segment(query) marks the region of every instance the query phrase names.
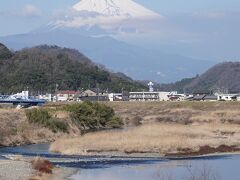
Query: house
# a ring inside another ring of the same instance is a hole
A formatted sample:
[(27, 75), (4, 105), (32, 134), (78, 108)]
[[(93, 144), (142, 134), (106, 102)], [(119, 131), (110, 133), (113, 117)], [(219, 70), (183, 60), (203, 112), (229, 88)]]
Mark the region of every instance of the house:
[(186, 100), (193, 101), (217, 101), (218, 100), (217, 96), (213, 95), (199, 94), (197, 95), (188, 97)]
[(80, 93), (80, 91), (59, 91), (56, 93), (55, 100), (58, 101), (62, 101), (60, 102), (67, 101), (76, 101), (78, 96)]
[(213, 95), (207, 95), (202, 99), (205, 101), (217, 101), (218, 100), (217, 96)]
[(88, 89), (84, 91), (78, 96), (78, 100), (83, 101), (109, 101), (109, 98), (107, 93), (102, 91), (98, 89)]
[(97, 94), (97, 91), (92, 90), (88, 89), (89, 90), (86, 90), (83, 92), (81, 94), (82, 97), (97, 96), (98, 92)]
[(238, 101), (240, 101), (240, 95), (237, 95), (233, 97), (233, 100)]
[(170, 100), (170, 96), (172, 96), (178, 93), (176, 92), (158, 92), (159, 94), (159, 101), (169, 101)]
[(81, 101), (109, 101), (109, 100), (108, 96), (80, 96), (78, 99)]
[(193, 96), (192, 100), (195, 101), (203, 101), (205, 96), (207, 95), (196, 95), (194, 96)]
[(184, 94), (177, 94), (177, 92), (175, 92), (170, 95), (169, 96), (169, 100), (172, 101), (182, 101), (186, 100), (189, 96), (188, 96)]
[(39, 95), (38, 94), (37, 99), (42, 100), (44, 100), (50, 102), (52, 101), (52, 94), (45, 94), (43, 95)]

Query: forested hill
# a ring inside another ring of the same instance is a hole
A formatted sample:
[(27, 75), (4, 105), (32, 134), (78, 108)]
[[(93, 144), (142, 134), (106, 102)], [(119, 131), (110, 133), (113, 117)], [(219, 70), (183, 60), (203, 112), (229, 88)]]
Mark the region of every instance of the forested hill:
[(85, 56), (77, 51), (72, 49), (62, 48), (55, 46), (47, 46), (47, 45), (24, 49), (16, 52), (12, 52), (5, 47), (4, 45), (0, 44), (0, 93), (13, 93), (21, 91), (28, 88), (32, 92), (54, 92), (57, 83), (59, 90), (74, 90), (92, 88), (98, 87), (102, 90), (121, 92), (123, 89), (128, 90), (141, 90), (146, 88), (146, 87), (130, 78), (117, 74), (112, 73), (98, 66)]
[(162, 90), (178, 90), (179, 92), (183, 92), (183, 91), (191, 93), (194, 92), (212, 92), (218, 90), (232, 92), (240, 92), (240, 62), (225, 62), (216, 65), (211, 68), (203, 74), (199, 76), (197, 76), (193, 78), (184, 79), (178, 82), (170, 84), (163, 84), (158, 87)]
[(0, 59), (11, 58), (13, 54), (6, 46), (0, 43)]

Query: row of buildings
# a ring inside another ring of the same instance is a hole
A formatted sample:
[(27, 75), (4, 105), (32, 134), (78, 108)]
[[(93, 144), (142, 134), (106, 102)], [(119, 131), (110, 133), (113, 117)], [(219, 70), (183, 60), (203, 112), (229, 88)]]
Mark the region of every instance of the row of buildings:
[(40, 95), (37, 96), (38, 99), (42, 99), (48, 101), (60, 102), (69, 101), (83, 101), (87, 100), (92, 101), (143, 101), (240, 101), (240, 94), (225, 94), (217, 93), (213, 95), (205, 94), (204, 93), (198, 94), (179, 94), (175, 91), (171, 92), (164, 92), (160, 91), (158, 92), (154, 91), (144, 92), (131, 92), (113, 93), (101, 92), (91, 89), (89, 89), (82, 92), (78, 91), (59, 91), (54, 94), (55, 95), (50, 94)]
[(109, 93), (105, 91), (101, 91), (98, 89), (90, 89), (79, 91), (57, 91), (53, 94), (48, 94), (33, 96), (35, 97), (29, 96), (29, 91), (24, 91), (20, 93), (13, 95), (8, 96), (4, 95), (0, 95), (0, 101), (5, 102), (14, 101), (24, 101), (37, 103), (41, 102), (41, 103), (46, 101), (51, 102), (56, 102), (79, 101), (87, 101), (85, 100), (92, 101), (140, 101), (138, 102), (147, 101), (240, 101), (240, 93), (231, 94), (225, 93), (220, 93), (220, 92), (213, 94), (202, 93), (190, 94), (180, 94), (175, 91), (168, 92), (158, 91), (154, 91), (153, 84), (151, 81), (148, 85), (149, 85), (149, 91), (133, 92), (128, 92), (124, 91), (120, 93)]
[(145, 92), (146, 91), (138, 92), (129, 92), (115, 93), (111, 93), (103, 92), (98, 89), (90, 89), (83, 91), (60, 91), (56, 92), (53, 96), (52, 94), (40, 95), (36, 98), (41, 99), (48, 101), (60, 102), (67, 101), (83, 101), (87, 100), (92, 101), (240, 101), (240, 93), (238, 94), (215, 93), (215, 94), (200, 93), (194, 94), (179, 94), (179, 93), (175, 91), (169, 92), (158, 91), (154, 91), (154, 87), (153, 89), (154, 84), (151, 82), (148, 83), (149, 89), (149, 91)]

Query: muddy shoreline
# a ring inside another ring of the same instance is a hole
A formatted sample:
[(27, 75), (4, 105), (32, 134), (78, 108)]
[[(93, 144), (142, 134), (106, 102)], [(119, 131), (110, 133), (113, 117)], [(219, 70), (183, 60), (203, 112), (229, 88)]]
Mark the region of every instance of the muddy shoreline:
[[(189, 159), (197, 157), (219, 156), (226, 155), (240, 154), (240, 148), (235, 146), (219, 145), (221, 146), (215, 147), (211, 147), (207, 145), (206, 146), (202, 146), (199, 150), (187, 149), (182, 149), (177, 152), (170, 152), (165, 154), (157, 153), (159, 152), (143, 151), (119, 152), (115, 150), (109, 151), (94, 150), (90, 150), (86, 151), (88, 153), (86, 154), (72, 154), (70, 155), (77, 156), (92, 157), (97, 156), (95, 157), (104, 156), (108, 157), (135, 158), (163, 158), (170, 159), (174, 158), (179, 159), (183, 158), (185, 159)], [(64, 155), (68, 155), (66, 154), (61, 154)]]
[[(130, 157), (134, 158), (143, 157), (155, 158), (153, 157), (160, 158), (190, 158), (194, 157), (215, 155), (236, 154), (240, 154), (240, 147), (235, 146), (221, 145), (217, 147), (212, 147), (207, 145), (205, 146), (201, 146), (198, 150), (194, 150), (189, 148), (183, 149), (179, 149), (179, 151), (175, 152), (171, 152), (163, 154), (162, 154), (158, 152), (148, 151), (130, 151), (120, 152), (116, 150), (107, 151), (95, 150), (86, 150), (86, 154), (82, 156), (88, 157), (92, 157), (94, 156), (98, 157), (100, 156), (115, 157), (124, 157), (128, 158)], [(41, 144), (37, 144), (33, 143), (35, 144), (25, 144), (17, 146), (4, 146), (0, 147), (0, 151), (3, 148), (17, 148), (23, 146), (39, 145)], [(47, 145), (48, 144), (50, 145), (50, 141), (46, 143), (43, 143), (43, 145)], [(57, 152), (54, 153), (58, 153), (62, 155), (68, 155), (63, 153)], [(74, 156), (78, 156), (80, 154), (70, 154)], [(17, 156), (20, 153), (16, 153)], [(6, 156), (0, 156), (4, 158)], [(50, 152), (51, 152), (49, 148), (48, 150)]]
[(240, 148), (236, 146), (233, 146), (221, 145), (217, 147), (211, 147), (207, 145), (205, 146), (201, 146), (198, 151), (194, 151), (190, 149), (183, 149), (178, 152), (174, 153), (169, 153), (165, 154), (165, 157), (185, 157), (202, 156), (212, 154), (217, 154), (215, 155), (222, 153), (234, 153), (239, 152), (240, 154)]

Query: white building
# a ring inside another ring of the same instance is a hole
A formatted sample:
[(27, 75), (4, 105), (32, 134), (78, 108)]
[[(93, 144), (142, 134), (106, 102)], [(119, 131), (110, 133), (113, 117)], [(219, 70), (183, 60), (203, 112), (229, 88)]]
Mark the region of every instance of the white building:
[(174, 94), (177, 94), (177, 92), (130, 92), (129, 95), (129, 101), (168, 101), (170, 100), (169, 97)]
[[(159, 94), (159, 101), (169, 101), (170, 100), (170, 96), (174, 94), (175, 94), (175, 92), (158, 92)], [(178, 93), (176, 93), (176, 94), (177, 94)]]
[(176, 92), (172, 93), (169, 97), (170, 101), (184, 101), (188, 99), (189, 98), (193, 97), (193, 95), (177, 94), (179, 93)]
[(232, 101), (237, 100), (238, 94), (214, 94), (217, 96), (217, 100), (220, 101)]
[(19, 100), (17, 99), (28, 100), (29, 98), (29, 91), (21, 91), (23, 92), (12, 95), (8, 97), (10, 99), (14, 99)]
[(122, 93), (111, 93), (109, 94), (108, 95), (109, 101), (122, 101), (123, 100), (123, 96)]
[(237, 101), (240, 101), (240, 95), (237, 95), (236, 98)]
[(52, 94), (46, 94), (44, 95), (38, 95), (37, 99), (38, 97), (38, 99), (43, 100), (50, 102), (52, 101)]
[(80, 91), (58, 91), (56, 94), (55, 98), (54, 96), (54, 101), (58, 101), (62, 102), (69, 101), (75, 101), (77, 100), (77, 96), (81, 95), (80, 94)]

